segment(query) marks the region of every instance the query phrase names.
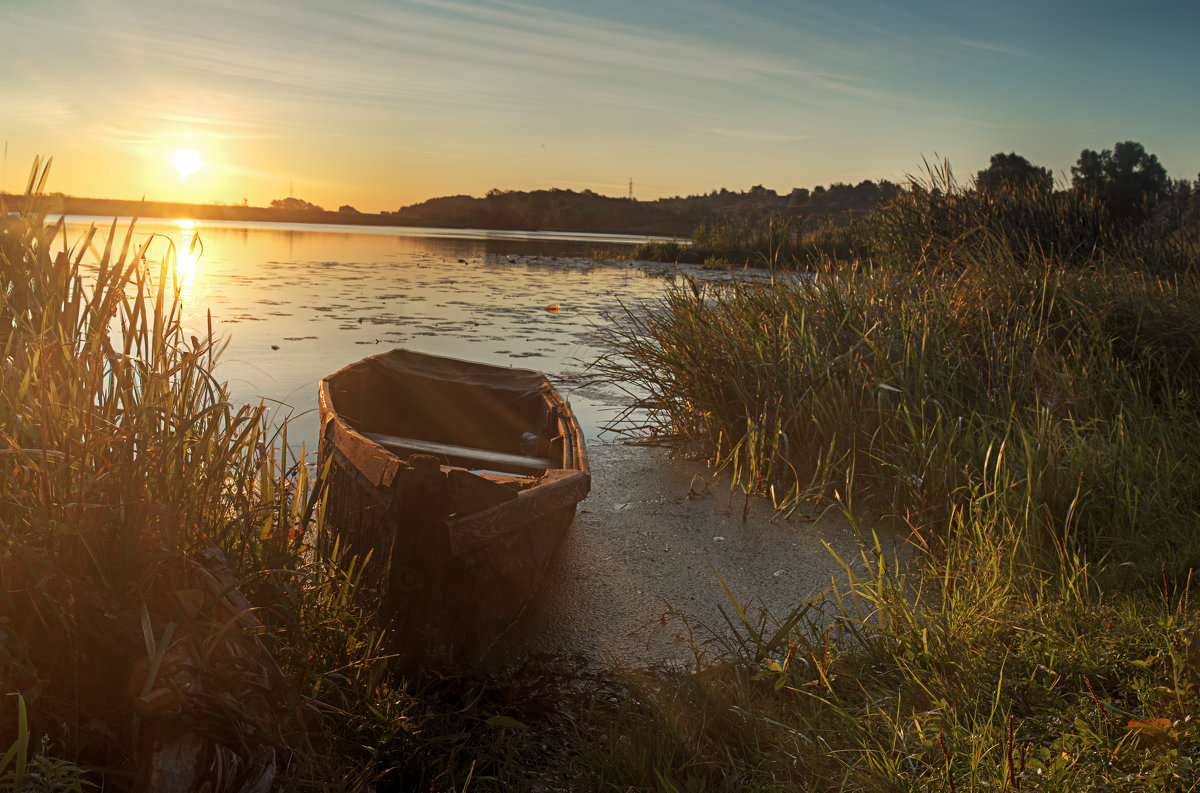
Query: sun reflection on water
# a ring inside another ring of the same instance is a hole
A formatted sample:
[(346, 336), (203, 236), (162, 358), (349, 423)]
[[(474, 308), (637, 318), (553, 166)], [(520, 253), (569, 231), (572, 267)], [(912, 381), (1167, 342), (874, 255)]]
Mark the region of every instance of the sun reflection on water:
[(175, 274), (176, 284), (182, 295), (185, 296), (190, 292), (199, 264), (203, 250), (203, 246), (197, 232), (197, 223), (191, 219), (178, 219), (173, 222), (178, 227), (180, 234), (180, 243), (176, 250)]

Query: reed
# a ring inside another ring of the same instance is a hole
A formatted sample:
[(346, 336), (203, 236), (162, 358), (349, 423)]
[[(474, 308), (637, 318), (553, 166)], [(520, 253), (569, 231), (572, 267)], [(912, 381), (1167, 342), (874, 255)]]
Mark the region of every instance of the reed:
[[(1041, 228), (1018, 213), (988, 224), (954, 190), (948, 170), (923, 192), (910, 191), (871, 220), (873, 257), (856, 262), (827, 262), (802, 276), (775, 275), (773, 284), (676, 285), (654, 304), (630, 308), (601, 332), (610, 349), (596, 368), (634, 397), (626, 430), (672, 435), (728, 473), (745, 498), (768, 494), (784, 512), (805, 501), (842, 511), (864, 538), (862, 557), (844, 561), (844, 576), (832, 589), (764, 622), (736, 603), (742, 640), (728, 646), (724, 667), (627, 678), (608, 714), (638, 738), (590, 756), (606, 777), (639, 790), (1189, 789), (1200, 783), (1200, 735), (1194, 717), (1200, 668), (1193, 572), (1199, 565), (1200, 445), (1200, 287), (1193, 253), (1146, 242), (1134, 230), (1104, 238), (1080, 220), (1069, 229)], [(896, 529), (909, 540), (904, 555), (886, 552), (871, 530)]]
[(1143, 221), (1118, 215), (1095, 194), (1075, 189), (1050, 191), (1028, 184), (983, 187), (958, 182), (949, 162), (925, 163), (922, 174), (910, 178), (908, 187), (873, 212), (856, 230), (875, 262), (909, 268), (960, 268), (960, 252), (973, 236), (999, 242), (1010, 259), (1036, 267), (1049, 258), (1059, 267), (1094, 267), (1137, 269), (1168, 273), (1195, 267), (1195, 250), (1148, 213)]
[[(235, 406), (212, 371), (223, 346), (208, 329), (184, 327), (174, 273), (175, 249), (158, 237), (138, 243), (134, 228), (111, 227), (68, 240), (64, 224), (31, 211), (49, 170), (34, 163), (24, 204), (0, 207), (0, 682), (0, 789), (22, 790), (129, 789), (153, 752), (154, 740), (185, 728), (169, 709), (149, 712), (144, 695), (181, 696), (187, 707), (186, 727), (202, 737), (213, 790), (245, 789), (256, 751), (274, 751), (277, 788), (369, 789), (395, 777), (420, 788), (458, 789), (471, 775), (511, 761), (513, 741), (485, 724), (493, 714), (454, 693), (419, 687), (391, 672), (376, 624), (355, 598), (358, 562), (322, 556), (313, 540), (322, 525), (321, 477), (288, 442), (286, 425), (269, 426), (261, 406)], [(194, 588), (196, 577), (215, 580), (211, 549), (219, 549), (235, 577), (210, 595)], [(447, 752), (441, 736), (465, 731), (478, 751)], [(233, 613), (221, 610), (235, 584), (254, 606)], [(169, 693), (186, 676), (188, 693)]]
[[(941, 275), (843, 263), (830, 265), (808, 278), (778, 278), (771, 284), (677, 284), (647, 311), (632, 309), (604, 331), (611, 349), (596, 369), (637, 396), (629, 410), (730, 469), (735, 483), (748, 494), (771, 491), (781, 507), (833, 497), (835, 491), (926, 535), (938, 533), (978, 490), (983, 471), (999, 455), (1018, 469), (1006, 497), (1026, 500), (1038, 529), (1030, 538), (1049, 543), (1065, 531), (1070, 517), (1093, 552), (1106, 553), (1153, 532), (1164, 560), (1182, 574), (1200, 561), (1189, 526), (1200, 483), (1194, 447), (1199, 436), (1195, 399), (1200, 380), (1200, 285), (1194, 276), (1152, 276), (1141, 272), (1061, 267), (1052, 259), (1017, 262), (1000, 246), (954, 249), (960, 267)], [(858, 493), (847, 493), (845, 479), (852, 470)]]

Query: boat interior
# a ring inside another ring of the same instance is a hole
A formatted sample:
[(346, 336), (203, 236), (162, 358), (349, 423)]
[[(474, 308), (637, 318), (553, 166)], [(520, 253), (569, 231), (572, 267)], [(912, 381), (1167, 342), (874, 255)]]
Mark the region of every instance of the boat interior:
[(548, 387), (542, 377), (521, 371), (464, 365), (448, 372), (384, 356), (370, 360), (375, 365), (356, 367), (339, 373), (331, 382), (331, 396), (340, 415), (360, 433), (401, 457), (431, 455), (446, 465), (465, 468), (489, 478), (538, 475), (548, 469), (563, 467), (563, 440), (557, 408), (547, 397)]

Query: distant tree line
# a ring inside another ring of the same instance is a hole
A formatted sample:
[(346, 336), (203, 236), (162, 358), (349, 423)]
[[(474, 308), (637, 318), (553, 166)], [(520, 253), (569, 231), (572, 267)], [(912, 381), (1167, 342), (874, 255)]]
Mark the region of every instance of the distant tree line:
[[(1084, 149), (1072, 170), (1070, 184), (1057, 185), (1051, 171), (1015, 153), (998, 153), (966, 183), (957, 182), (947, 161), (928, 168), (924, 178), (912, 178), (904, 188), (886, 182), (792, 191), (782, 211), (776, 193), (756, 186), (749, 194), (715, 193), (702, 197), (706, 211), (722, 214), (721, 220), (701, 222), (691, 231), (689, 245), (672, 242), (640, 244), (636, 254), (640, 258), (719, 265), (748, 263), (771, 266), (801, 266), (830, 257), (908, 262), (918, 267), (925, 259), (949, 260), (938, 251), (955, 249), (967, 238), (1005, 244), (1017, 260), (1032, 255), (1055, 255), (1058, 261), (1086, 266), (1118, 251), (1156, 251), (1154, 260), (1186, 268), (1200, 239), (1200, 180), (1170, 179), (1161, 163), (1139, 143), (1127, 141), (1098, 152)], [(698, 202), (695, 198), (659, 201), (663, 204)]]
[(644, 201), (603, 196), (586, 189), (581, 192), (559, 189), (529, 191), (490, 190), (483, 198), (461, 195), (442, 197), (403, 207), (391, 214), (400, 222), (420, 225), (535, 230), (561, 230), (689, 236), (698, 227), (724, 222), (751, 222), (769, 216), (784, 215), (794, 219), (797, 228), (805, 232), (848, 223), (853, 215), (869, 212), (874, 206), (898, 193), (901, 187), (886, 181), (878, 183), (867, 180), (855, 185), (836, 183), (828, 187), (796, 188), (785, 195), (757, 184), (747, 191), (714, 190), (709, 194)]
[[(1171, 179), (1157, 157), (1136, 142), (1125, 141), (1100, 151), (1084, 149), (1072, 169), (1069, 184), (1056, 184), (1049, 170), (1013, 153), (998, 153), (967, 185), (957, 183), (947, 162), (930, 169), (925, 179), (913, 180), (899, 196), (882, 206), (850, 233), (853, 253), (877, 261), (906, 262), (916, 267), (958, 261), (965, 266), (989, 246), (1002, 246), (1013, 263), (1035, 263), (1051, 256), (1058, 264), (1084, 267), (1105, 266), (1115, 261), (1140, 261), (1159, 270), (1180, 271), (1196, 266), (1200, 239), (1200, 180)], [(976, 253), (964, 254), (967, 245), (981, 246)]]
[[(794, 238), (825, 235), (844, 240), (851, 224), (920, 187), (916, 181), (904, 186), (885, 180), (865, 180), (856, 184), (836, 183), (780, 193), (758, 184), (742, 192), (723, 188), (706, 194), (642, 201), (563, 189), (524, 191), (491, 190), (483, 197), (460, 195), (438, 197), (377, 214), (363, 213), (346, 204), (333, 211), (296, 197), (276, 199), (267, 207), (154, 203), (70, 197), (57, 194), (39, 197), (34, 203), (40, 211), (79, 214), (127, 214), (145, 216), (208, 218), (495, 229), (584, 231), (690, 237), (697, 233), (731, 239), (743, 235), (739, 227), (762, 227), (764, 239), (774, 239), (781, 227)], [(1157, 158), (1138, 143), (1126, 140), (1099, 152), (1084, 148), (1071, 171), (1070, 185), (1057, 185), (1052, 172), (1015, 153), (994, 153), (987, 168), (978, 172), (964, 190), (998, 211), (1030, 212), (1029, 196), (1045, 196), (1045, 208), (1062, 201), (1088, 199), (1101, 211), (1095, 222), (1110, 225), (1153, 225), (1157, 230), (1200, 242), (1200, 180), (1171, 179)], [(1037, 222), (1050, 222), (1050, 215), (1044, 213)], [(1023, 224), (1021, 217), (1012, 216), (1013, 225)], [(20, 196), (6, 196), (14, 203)]]
[(325, 209), (317, 205), (295, 197), (290, 197), (283, 199), (279, 199), (273, 200), (270, 204), (270, 209), (286, 212), (326, 212)]
[[(599, 195), (589, 190), (489, 191), (485, 197), (458, 195), (434, 198), (385, 214), (404, 224), (486, 228), (640, 233), (688, 237), (700, 229), (760, 224), (770, 218), (783, 219), (793, 235), (806, 235), (844, 228), (911, 188), (890, 182), (866, 180), (853, 185), (839, 182), (826, 187), (796, 188), (782, 194), (758, 184), (745, 191), (715, 190), (707, 194), (643, 201)], [(1104, 216), (1099, 222), (1122, 225), (1152, 222), (1165, 231), (1200, 238), (1200, 180), (1171, 179), (1157, 158), (1138, 143), (1128, 140), (1099, 152), (1084, 148), (1072, 169), (1070, 185), (1057, 186), (1052, 171), (1012, 152), (993, 154), (988, 165), (963, 189), (999, 201), (1004, 194), (1085, 197), (1095, 202)]]

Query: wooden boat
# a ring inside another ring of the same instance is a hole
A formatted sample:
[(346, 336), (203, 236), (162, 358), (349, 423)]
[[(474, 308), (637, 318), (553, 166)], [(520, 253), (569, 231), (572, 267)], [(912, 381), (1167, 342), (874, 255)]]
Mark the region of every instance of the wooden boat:
[(322, 380), (319, 392), (321, 465), (328, 466), (323, 545), (363, 558), (362, 581), (391, 632), (393, 650), (411, 664), (434, 659), (472, 662), (516, 619), (541, 584), (575, 513), (576, 505), (590, 490), (590, 472), (582, 432), (569, 406), (541, 372), (507, 368), (399, 350), (363, 359)]

